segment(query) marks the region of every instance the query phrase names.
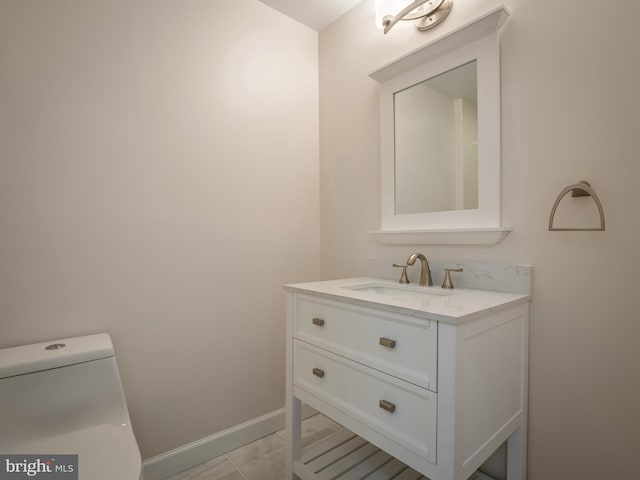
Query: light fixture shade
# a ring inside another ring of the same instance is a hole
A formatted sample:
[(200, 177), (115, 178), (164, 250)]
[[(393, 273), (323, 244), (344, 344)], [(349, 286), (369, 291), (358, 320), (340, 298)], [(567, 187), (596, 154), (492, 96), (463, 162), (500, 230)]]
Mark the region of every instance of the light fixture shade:
[(376, 26), (381, 29), (384, 28), (384, 22), (385, 16), (389, 20), (392, 18), (400, 11), (409, 4), (412, 3), (410, 0), (376, 0)]

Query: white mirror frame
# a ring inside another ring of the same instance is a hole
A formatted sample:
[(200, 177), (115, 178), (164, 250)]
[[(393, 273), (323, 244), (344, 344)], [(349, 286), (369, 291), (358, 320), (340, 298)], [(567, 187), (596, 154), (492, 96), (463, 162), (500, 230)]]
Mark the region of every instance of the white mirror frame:
[[(506, 20), (508, 13), (501, 7), (376, 71), (370, 76), (381, 83), (381, 232), (373, 232), (382, 243), (404, 243), (495, 244), (502, 240), (511, 230), (501, 225), (501, 148), (500, 125), (500, 62), (498, 29)], [(395, 214), (394, 93), (467, 63), (477, 60), (478, 121), (478, 209), (408, 214)]]

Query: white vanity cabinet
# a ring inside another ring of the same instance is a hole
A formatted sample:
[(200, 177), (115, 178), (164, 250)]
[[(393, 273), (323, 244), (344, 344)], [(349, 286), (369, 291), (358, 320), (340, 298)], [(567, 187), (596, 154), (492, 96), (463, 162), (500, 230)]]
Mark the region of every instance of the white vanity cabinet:
[[(334, 453), (335, 458), (318, 468), (319, 449), (303, 452), (300, 439), (300, 402), (305, 402), (396, 459), (432, 480), (466, 480), (503, 442), (508, 441), (508, 480), (524, 480), (525, 458), (528, 337), (528, 296), (493, 292), (457, 292), (429, 301), (386, 301), (384, 296), (348, 290), (339, 286), (349, 281), (335, 281), (287, 286), (287, 357), (286, 368), (287, 478), (311, 480), (333, 477), (326, 465), (339, 464), (341, 454)], [(335, 438), (338, 444), (347, 440), (339, 435)], [(342, 478), (351, 478), (347, 471)]]

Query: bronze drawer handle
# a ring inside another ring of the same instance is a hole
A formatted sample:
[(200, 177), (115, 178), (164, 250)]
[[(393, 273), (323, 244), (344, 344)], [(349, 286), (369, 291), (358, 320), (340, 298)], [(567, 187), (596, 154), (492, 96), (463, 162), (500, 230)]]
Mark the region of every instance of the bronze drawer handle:
[(384, 410), (390, 413), (394, 413), (396, 409), (396, 405), (392, 403), (385, 400), (380, 400), (379, 403), (379, 407)]
[(396, 347), (396, 341), (385, 337), (380, 337), (379, 342), (379, 344), (385, 347), (392, 349)]
[(323, 378), (325, 374), (324, 370), (323, 370), (319, 368), (313, 368), (312, 373), (316, 376), (320, 378)]
[(323, 319), (317, 318), (313, 318), (312, 321), (313, 324), (317, 326), (324, 326), (325, 322)]

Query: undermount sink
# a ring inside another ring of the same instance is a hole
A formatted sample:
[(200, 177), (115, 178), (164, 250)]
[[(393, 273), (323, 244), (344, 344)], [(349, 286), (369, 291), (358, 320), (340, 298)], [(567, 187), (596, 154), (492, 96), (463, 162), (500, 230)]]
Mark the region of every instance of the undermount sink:
[(450, 295), (452, 292), (443, 291), (440, 289), (434, 289), (433, 287), (415, 286), (404, 286), (402, 285), (394, 286), (386, 284), (367, 284), (348, 286), (342, 287), (349, 290), (366, 292), (401, 299), (419, 299), (438, 298)]

